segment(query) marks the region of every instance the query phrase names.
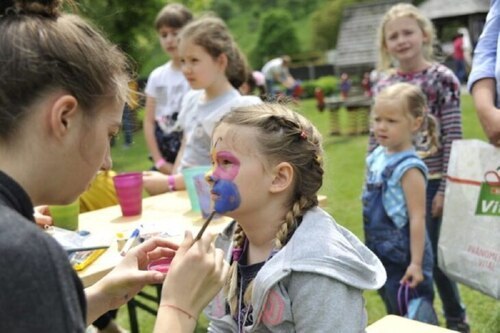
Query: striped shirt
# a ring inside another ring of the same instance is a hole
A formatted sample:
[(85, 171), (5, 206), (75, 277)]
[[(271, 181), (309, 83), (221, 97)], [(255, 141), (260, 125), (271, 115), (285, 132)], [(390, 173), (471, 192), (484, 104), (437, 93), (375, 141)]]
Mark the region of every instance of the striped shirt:
[[(420, 72), (408, 73), (393, 71), (379, 80), (374, 88), (374, 92), (375, 96), (386, 87), (399, 82), (405, 82), (417, 85), (421, 88), (427, 98), (429, 111), (435, 118), (438, 122), (439, 130), (440, 149), (436, 152), (429, 154), (430, 148), (425, 142), (430, 142), (424, 138), (415, 146), (420, 157), (421, 156), (427, 167), (429, 172), (429, 179), (441, 179), (440, 187), (437, 191), (444, 194), (446, 182), (446, 176), (452, 141), (462, 138), (462, 122), (460, 106), (460, 84), (458, 80), (451, 70), (445, 66), (437, 63), (434, 63), (428, 68)], [(370, 133), (369, 152), (372, 152), (377, 145), (373, 133)], [(425, 134), (427, 128), (423, 128), (421, 132)]]

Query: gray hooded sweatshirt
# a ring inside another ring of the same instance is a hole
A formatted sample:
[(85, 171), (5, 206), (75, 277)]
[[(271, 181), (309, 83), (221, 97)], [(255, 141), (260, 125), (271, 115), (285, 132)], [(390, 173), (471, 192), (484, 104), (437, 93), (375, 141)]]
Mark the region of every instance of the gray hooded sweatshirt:
[[(364, 290), (374, 290), (383, 286), (386, 279), (385, 269), (379, 260), (359, 239), (346, 229), (338, 225), (330, 215), (320, 208), (316, 207), (309, 210), (304, 216), (302, 222), (286, 245), (267, 262), (263, 266), (255, 278), (252, 295), (253, 317), (253, 325), (244, 327), (244, 332), (326, 332), (357, 333), (364, 332), (367, 322), (367, 317), (362, 294)], [(226, 312), (226, 303), (223, 290), (214, 299), (205, 311), (210, 320), (209, 332), (238, 332), (238, 325), (230, 314)], [(231, 254), (231, 242), (234, 223), (220, 235), (216, 245), (226, 251), (228, 261)]]

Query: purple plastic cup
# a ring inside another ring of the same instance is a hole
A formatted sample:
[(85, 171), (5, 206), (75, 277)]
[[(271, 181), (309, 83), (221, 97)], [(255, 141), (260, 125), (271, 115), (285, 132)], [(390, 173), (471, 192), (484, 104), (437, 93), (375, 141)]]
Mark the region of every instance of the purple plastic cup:
[(122, 212), (122, 216), (132, 216), (141, 214), (142, 210), (142, 194), (143, 182), (142, 173), (138, 172), (129, 172), (116, 175), (113, 179), (118, 199)]

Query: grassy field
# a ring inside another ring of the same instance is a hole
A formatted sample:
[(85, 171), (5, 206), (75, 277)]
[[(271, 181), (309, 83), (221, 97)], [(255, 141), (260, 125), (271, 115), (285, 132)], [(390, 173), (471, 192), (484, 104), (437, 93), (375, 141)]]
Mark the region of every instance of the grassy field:
[[(304, 100), (297, 109), (310, 119), (318, 128), (324, 136), (325, 162), (325, 175), (324, 184), (320, 192), (328, 196), (328, 203), (327, 210), (334, 216), (338, 223), (346, 227), (362, 238), (362, 225), (360, 196), (364, 174), (364, 160), (367, 143), (367, 136), (348, 137), (348, 136), (333, 137), (328, 135), (329, 129), (329, 117), (328, 112), (321, 113), (316, 111), (313, 100)], [(500, 302), (462, 285), (460, 289), (463, 301), (466, 306), (473, 333), (500, 333)], [(118, 171), (128, 171), (149, 169), (150, 165), (147, 156), (142, 132), (137, 132), (134, 138), (135, 144), (131, 149), (123, 150), (120, 139), (113, 150), (114, 168)], [(477, 138), (484, 139), (484, 135), (475, 116), (470, 95), (463, 95), (463, 114), (464, 134), (465, 138)], [(376, 292), (365, 292), (370, 324), (385, 315), (385, 308)], [(140, 313), (141, 332), (152, 332), (153, 317), (149, 315)], [(128, 316), (127, 311), (125, 307), (120, 310), (118, 320), (124, 327), (128, 327)], [(445, 323), (441, 314), (441, 304), (438, 296), (434, 305), (440, 314), (440, 323)], [(206, 321), (201, 318), (198, 332), (205, 332)], [(345, 114), (341, 113), (341, 122), (345, 122)]]

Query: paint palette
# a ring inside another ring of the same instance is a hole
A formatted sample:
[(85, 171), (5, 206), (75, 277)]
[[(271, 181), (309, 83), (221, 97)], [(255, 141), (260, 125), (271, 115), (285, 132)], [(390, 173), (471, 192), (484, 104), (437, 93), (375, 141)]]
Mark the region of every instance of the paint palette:
[(167, 273), (170, 267), (173, 257), (165, 257), (151, 262), (147, 267), (147, 269), (151, 271), (152, 270), (165, 274)]

